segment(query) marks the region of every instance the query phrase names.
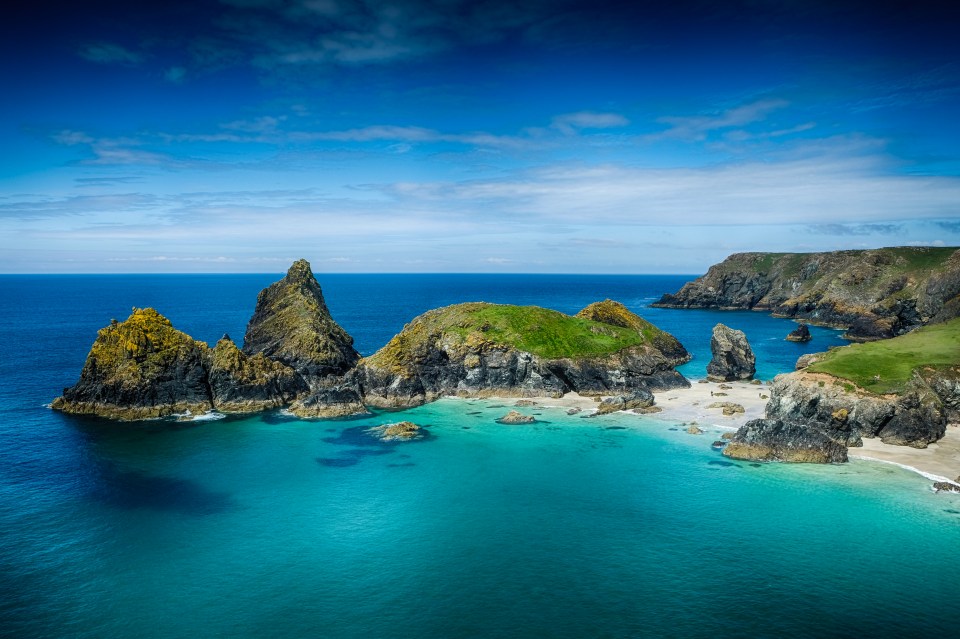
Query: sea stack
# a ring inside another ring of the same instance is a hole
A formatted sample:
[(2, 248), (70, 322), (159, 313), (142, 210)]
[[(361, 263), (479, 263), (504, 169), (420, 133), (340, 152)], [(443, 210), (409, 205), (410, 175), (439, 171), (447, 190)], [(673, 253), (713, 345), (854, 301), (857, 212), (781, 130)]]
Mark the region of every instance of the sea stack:
[(244, 340), (243, 352), (249, 355), (261, 353), (267, 357), (292, 367), (313, 386), (326, 377), (342, 375), (354, 367), (360, 357), (353, 347), (353, 338), (334, 321), (326, 305), (319, 285), (307, 260), (300, 259), (293, 263), (285, 277), (266, 288), (259, 294), (255, 311), (248, 324)]
[(800, 322), (799, 326), (788, 334), (785, 339), (789, 341), (800, 343), (805, 343), (811, 341), (812, 337), (806, 324)]
[(212, 409), (212, 399), (208, 390), (205, 360), (206, 345), (175, 329), (168, 319), (152, 308), (135, 308), (124, 322), (113, 321), (99, 332), (91, 348), (77, 383), (63, 392), (51, 405), (55, 409), (77, 414), (88, 414), (123, 420), (145, 419), (186, 412), (201, 413)]
[(745, 335), (742, 331), (729, 328), (720, 322), (714, 327), (711, 342), (712, 358), (707, 367), (708, 380), (721, 382), (752, 379), (755, 373), (755, 357)]

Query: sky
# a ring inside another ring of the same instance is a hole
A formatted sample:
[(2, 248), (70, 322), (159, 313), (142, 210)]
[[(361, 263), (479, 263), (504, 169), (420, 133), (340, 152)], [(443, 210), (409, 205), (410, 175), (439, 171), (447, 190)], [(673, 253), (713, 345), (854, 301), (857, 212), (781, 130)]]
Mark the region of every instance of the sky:
[(779, 0), (612, 2), (572, 0), (224, 0), (88, 1), (7, 9), (0, 30), (0, 149), (0, 273), (283, 272), (295, 258), (308, 258), (317, 272), (700, 273), (733, 252), (834, 250), (900, 245), (960, 246), (960, 10), (938, 2)]

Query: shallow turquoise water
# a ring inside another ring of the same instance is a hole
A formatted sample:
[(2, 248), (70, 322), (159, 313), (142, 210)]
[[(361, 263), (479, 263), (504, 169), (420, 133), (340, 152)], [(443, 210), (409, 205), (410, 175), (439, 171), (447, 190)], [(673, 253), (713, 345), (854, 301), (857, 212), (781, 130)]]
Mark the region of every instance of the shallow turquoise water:
[[(273, 414), (182, 424), (159, 422), (131, 425), (64, 416), (42, 406), (74, 379), (97, 328), (142, 297), (201, 339), (216, 339), (225, 329), (239, 339), (249, 310), (241, 302), (274, 276), (229, 279), (131, 278), (109, 287), (102, 279), (48, 280), (39, 288), (9, 281), (0, 302), (1, 385), (0, 403), (0, 635), (14, 637), (560, 637), (953, 636), (960, 620), (955, 602), (960, 590), (960, 497), (932, 493), (928, 481), (895, 467), (859, 461), (841, 467), (732, 464), (709, 446), (716, 434), (691, 436), (675, 425), (628, 414), (585, 420), (554, 409), (522, 408), (543, 420), (534, 426), (503, 426), (493, 422), (511, 407), (482, 401), (446, 400), (399, 414), (382, 414), (360, 420), (304, 422)], [(757, 314), (640, 310), (679, 337), (697, 356), (685, 369), (706, 365), (710, 326), (719, 320), (746, 330), (757, 347), (760, 369), (776, 373), (796, 354), (796, 345), (781, 341), (791, 323)], [(468, 280), (458, 292), (475, 300), (511, 290), (514, 302), (546, 303), (569, 312), (598, 297), (628, 298), (635, 309), (665, 280), (587, 278), (573, 283), (533, 277), (511, 282)], [(402, 313), (383, 296), (406, 301), (406, 310), (456, 296), (455, 279), (393, 281), (374, 306), (375, 281), (340, 281), (354, 301), (333, 310), (366, 352), (386, 329), (366, 333), (362, 326), (392, 326)], [(363, 429), (402, 417), (430, 427), (430, 439), (387, 446), (368, 438)], [(836, 339), (836, 333), (817, 328), (812, 351)]]

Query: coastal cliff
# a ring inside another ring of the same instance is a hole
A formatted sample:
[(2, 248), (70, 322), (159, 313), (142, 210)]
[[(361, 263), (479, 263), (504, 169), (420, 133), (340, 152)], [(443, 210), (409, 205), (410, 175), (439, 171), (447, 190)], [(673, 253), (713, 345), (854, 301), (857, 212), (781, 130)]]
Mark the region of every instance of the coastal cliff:
[[(460, 304), (430, 311), (414, 319), (381, 350), (360, 362), (355, 377), (367, 404), (380, 407), (402, 407), (420, 405), (444, 395), (477, 396), (503, 395), (518, 396), (558, 396), (571, 391), (593, 396), (644, 388), (652, 390), (689, 386), (689, 382), (672, 367), (685, 351), (674, 338), (614, 303), (606, 302), (583, 309), (583, 315), (598, 316), (610, 311), (618, 318), (618, 323), (607, 323), (537, 307), (472, 303)], [(668, 357), (655, 344), (668, 344)]]
[(960, 419), (960, 319), (923, 327), (906, 335), (883, 341), (850, 345), (805, 358), (797, 372), (776, 376), (765, 411), (767, 419), (748, 423), (737, 432), (723, 454), (746, 459), (767, 459), (768, 451), (757, 446), (758, 442), (768, 448), (777, 447), (778, 458), (785, 459), (793, 455), (811, 462), (816, 455), (805, 452), (813, 443), (820, 442), (821, 461), (838, 461), (833, 443), (852, 448), (862, 445), (862, 438), (877, 438), (887, 444), (924, 448), (944, 436), (948, 423)]
[(702, 308), (767, 310), (778, 316), (796, 318), (847, 329), (847, 338), (859, 341), (887, 338), (902, 334), (923, 325), (960, 316), (960, 250), (955, 248), (899, 247), (817, 253), (743, 253), (731, 255), (721, 263), (711, 267), (705, 275), (685, 285), (676, 294), (666, 294), (653, 306), (665, 308)]

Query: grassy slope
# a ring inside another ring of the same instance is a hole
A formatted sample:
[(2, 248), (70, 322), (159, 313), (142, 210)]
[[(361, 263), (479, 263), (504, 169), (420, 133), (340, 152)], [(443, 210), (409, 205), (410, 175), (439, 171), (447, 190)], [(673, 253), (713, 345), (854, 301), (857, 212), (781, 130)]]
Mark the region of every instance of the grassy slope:
[(375, 365), (393, 365), (405, 360), (418, 347), (418, 343), (443, 334), (462, 343), (489, 343), (516, 348), (548, 359), (607, 355), (631, 346), (647, 344), (658, 330), (654, 327), (642, 334), (630, 329), (566, 315), (559, 312), (534, 306), (518, 306), (468, 302), (428, 312), (414, 320), (368, 361)]
[(960, 364), (960, 318), (943, 323), (925, 326), (905, 335), (887, 340), (851, 345), (829, 351), (821, 361), (809, 367), (809, 371), (826, 373), (848, 380), (869, 391), (879, 394), (901, 392), (911, 378), (914, 370), (922, 366), (934, 367)]

